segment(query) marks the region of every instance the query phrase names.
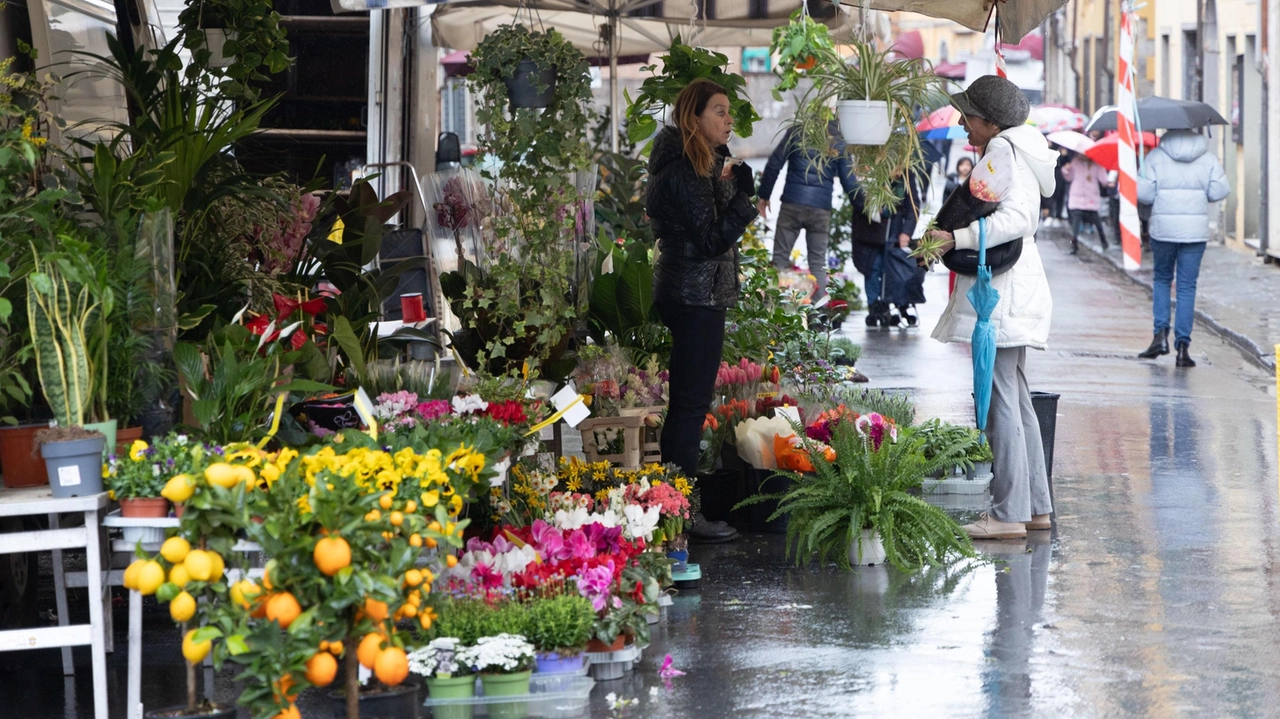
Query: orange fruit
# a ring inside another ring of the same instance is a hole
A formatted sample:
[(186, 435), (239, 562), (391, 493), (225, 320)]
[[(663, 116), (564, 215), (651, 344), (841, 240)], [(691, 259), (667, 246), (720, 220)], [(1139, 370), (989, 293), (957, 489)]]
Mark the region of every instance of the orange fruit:
[(390, 514), (390, 523), (394, 526), (402, 526), (404, 519), (404, 514), (398, 511), (395, 511)]
[(334, 681), (339, 666), (333, 655), (325, 651), (320, 651), (306, 662), (306, 680), (315, 687), (326, 687)]
[(382, 517), (381, 513), (378, 509), (373, 509), (368, 512), (365, 516), (366, 521), (371, 521), (369, 522), (377, 521)]
[(264, 568), (263, 577), (263, 587), (269, 591), (274, 590), (273, 582), (271, 578), (273, 571), (277, 566), (277, 560), (273, 559), (268, 561)]
[(328, 651), (335, 656), (341, 656), (344, 651), (344, 646), (342, 641), (329, 642)]
[(381, 645), (385, 639), (383, 635), (377, 632), (371, 632), (362, 638), (357, 649), (357, 657), (360, 664), (368, 669), (373, 670), (381, 649)]
[(446, 559), (446, 564), (451, 568), (455, 567), (459, 561), (455, 555), (449, 555)]
[(296, 598), (290, 592), (281, 592), (271, 596), (266, 604), (266, 619), (278, 622), (282, 629), (287, 629), (292, 622), (301, 614), (302, 610)]
[(411, 547), (418, 548), (423, 545), (423, 539), (420, 534), (414, 533), (409, 538), (409, 543)]
[(406, 586), (415, 587), (421, 584), (423, 580), (422, 573), (416, 569), (410, 569), (405, 574), (405, 579), (404, 579)]
[(429, 530), (439, 533), (442, 531), (442, 527), (438, 521), (433, 520), (428, 526)]
[(405, 513), (412, 513), (416, 511), (417, 507), (417, 503), (409, 499), (404, 508)]
[(291, 702), (297, 697), (300, 691), (295, 689), (296, 680), (291, 673), (283, 675), (278, 681), (272, 683), (275, 690), (275, 696)]
[(291, 703), (288, 708), (282, 711), (272, 719), (301, 719), (301, 716), (297, 706)]
[(379, 501), (379, 506), (384, 510), (390, 510), (393, 505), (393, 499), (390, 493), (382, 495)]
[(429, 537), (425, 540), (425, 544), (427, 548), (432, 549), (436, 548), (438, 543), (434, 538)]
[(331, 577), (351, 564), (351, 550), (347, 541), (339, 536), (329, 536), (318, 540), (313, 552), (313, 560), (318, 569), (325, 575)]
[(366, 598), (363, 609), (365, 614), (369, 616), (374, 622), (381, 622), (387, 619), (389, 615), (389, 609), (387, 603), (370, 598)]
[(416, 606), (412, 604), (405, 604), (398, 612), (404, 617), (413, 618), (417, 615), (418, 611)]
[(397, 686), (407, 678), (409, 671), (407, 656), (404, 650), (398, 647), (389, 647), (378, 654), (375, 662), (374, 673), (378, 680), (389, 686)]

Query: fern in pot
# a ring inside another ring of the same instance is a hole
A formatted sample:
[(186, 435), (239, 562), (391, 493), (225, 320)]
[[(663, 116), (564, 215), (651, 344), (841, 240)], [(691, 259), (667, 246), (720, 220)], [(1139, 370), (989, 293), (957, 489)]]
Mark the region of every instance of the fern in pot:
[(898, 428), (881, 414), (858, 415), (854, 415), (828, 425), (835, 459), (828, 459), (814, 440), (804, 441), (814, 467), (813, 473), (782, 472), (793, 481), (787, 491), (754, 497), (738, 506), (774, 500), (779, 505), (770, 520), (788, 515), (787, 549), (799, 565), (814, 557), (821, 563), (832, 561), (847, 569), (854, 564), (888, 563), (906, 572), (977, 556), (962, 528), (942, 510), (913, 495), (925, 477), (939, 469), (963, 462), (965, 450), (957, 447), (926, 457), (924, 435), (915, 427)]
[[(920, 170), (924, 164), (919, 137), (914, 128), (916, 113), (946, 105), (945, 80), (935, 75), (929, 62), (921, 59), (901, 59), (892, 57), (889, 51), (879, 51), (870, 40), (857, 40), (851, 43), (854, 53), (847, 61), (838, 49), (818, 46), (813, 49), (816, 59), (815, 65), (807, 74), (813, 84), (801, 99), (793, 124), (799, 128), (803, 145), (820, 153), (817, 163), (825, 163), (840, 153), (848, 153), (865, 194), (864, 210), (868, 217), (877, 217), (883, 209), (895, 209), (900, 199), (893, 190), (894, 180), (906, 173)], [(828, 124), (838, 118), (844, 143), (833, 143)]]

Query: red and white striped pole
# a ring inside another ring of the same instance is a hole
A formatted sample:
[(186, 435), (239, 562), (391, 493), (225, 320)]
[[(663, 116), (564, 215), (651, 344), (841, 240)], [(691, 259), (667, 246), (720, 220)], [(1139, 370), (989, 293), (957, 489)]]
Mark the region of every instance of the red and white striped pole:
[(1120, 16), (1117, 71), (1118, 87), (1117, 100), (1118, 108), (1117, 117), (1119, 162), (1118, 185), (1120, 204), (1119, 222), (1125, 269), (1130, 271), (1140, 269), (1141, 263), (1140, 222), (1137, 207), (1137, 187), (1136, 182), (1138, 173), (1136, 144), (1135, 119), (1136, 109), (1133, 89), (1134, 75), (1133, 67), (1134, 41), (1131, 3), (1124, 2)]

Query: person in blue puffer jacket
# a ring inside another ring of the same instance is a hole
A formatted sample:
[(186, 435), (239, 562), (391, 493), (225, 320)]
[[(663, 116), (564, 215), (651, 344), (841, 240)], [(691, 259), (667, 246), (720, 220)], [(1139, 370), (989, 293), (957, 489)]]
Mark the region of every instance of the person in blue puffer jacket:
[(761, 216), (767, 219), (772, 191), (784, 165), (787, 171), (774, 239), (772, 261), (776, 268), (785, 269), (792, 267), (790, 254), (801, 229), (805, 230), (809, 269), (816, 282), (813, 299), (824, 297), (827, 280), (827, 256), (835, 178), (839, 178), (846, 194), (854, 193), (858, 186), (843, 141), (837, 137), (838, 130), (833, 124), (830, 130), (833, 150), (837, 153), (836, 157), (820, 166), (815, 162), (819, 154), (801, 147), (798, 128), (792, 127), (787, 131), (769, 159), (761, 180), (757, 208)]
[(1200, 266), (1209, 238), (1208, 204), (1226, 198), (1231, 189), (1219, 160), (1208, 152), (1208, 137), (1189, 130), (1172, 130), (1165, 133), (1156, 149), (1147, 155), (1138, 179), (1138, 203), (1152, 206), (1148, 227), (1154, 263), (1153, 276), (1154, 337), (1152, 343), (1139, 357), (1152, 360), (1169, 352), (1171, 282), (1177, 279), (1177, 312), (1173, 326), (1177, 352), (1176, 367), (1195, 367), (1189, 353), (1190, 337), (1193, 325), (1196, 288)]

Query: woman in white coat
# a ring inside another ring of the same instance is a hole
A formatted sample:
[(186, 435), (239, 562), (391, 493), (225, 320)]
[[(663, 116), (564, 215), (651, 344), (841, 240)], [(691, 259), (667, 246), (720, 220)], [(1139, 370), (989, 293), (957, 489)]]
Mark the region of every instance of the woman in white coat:
[[(1024, 246), (1015, 266), (993, 278), (992, 285), (1001, 295), (991, 320), (996, 330), (997, 348), (987, 434), (994, 456), (991, 510), (964, 530), (975, 539), (1025, 538), (1027, 530), (1050, 530), (1051, 504), (1042, 441), (1025, 372), (1027, 348), (1046, 349), (1052, 310), (1052, 298), (1035, 241), (1041, 198), (1054, 195), (1056, 156), (1037, 129), (1026, 124), (1030, 103), (1014, 84), (998, 76), (983, 76), (963, 92), (952, 95), (953, 104), (960, 110), (970, 143), (983, 152), (983, 161), (1016, 173), (995, 212), (986, 218), (988, 248), (1021, 238)], [(975, 278), (961, 275), (933, 337), (944, 342), (970, 342), (977, 316), (966, 295)], [(936, 233), (963, 249), (978, 249), (979, 227), (977, 222), (951, 233)]]

